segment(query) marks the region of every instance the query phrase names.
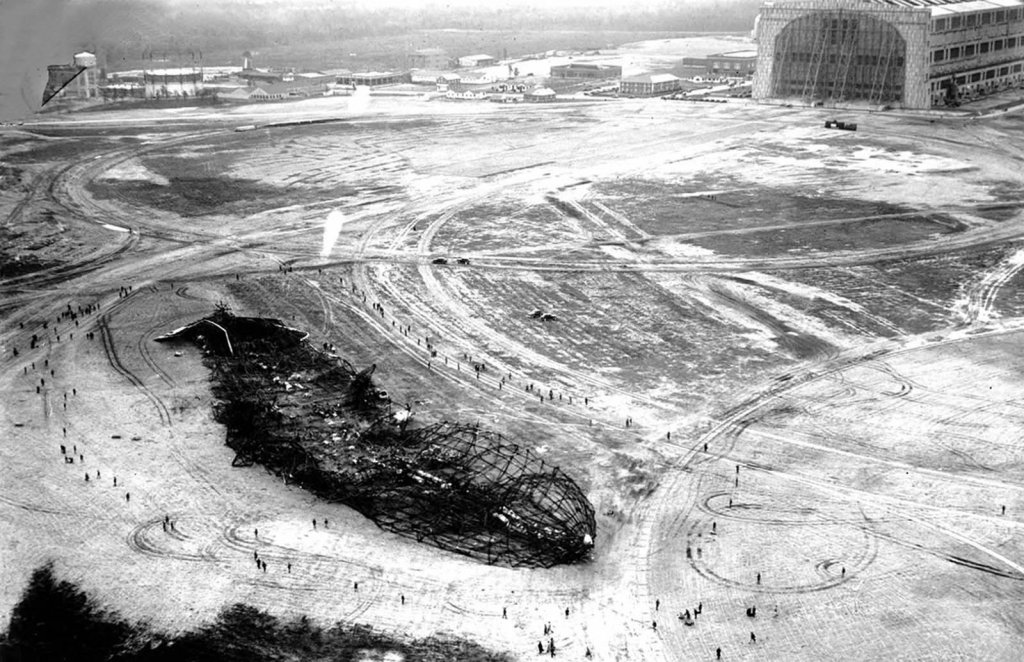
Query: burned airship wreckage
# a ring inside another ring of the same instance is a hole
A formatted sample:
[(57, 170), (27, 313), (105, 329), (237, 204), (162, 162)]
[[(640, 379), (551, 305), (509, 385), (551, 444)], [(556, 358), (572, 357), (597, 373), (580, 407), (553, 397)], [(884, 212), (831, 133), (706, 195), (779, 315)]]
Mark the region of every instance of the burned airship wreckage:
[(211, 315), (157, 339), (161, 341), (191, 341), (204, 349), (204, 361), (212, 371), (216, 419), (227, 427), (227, 444), (236, 452), (235, 465), (259, 464), (327, 499), (349, 505), (385, 529), (493, 564), (544, 568), (589, 559), (595, 534), (594, 510), (576, 483), (557, 467), (548, 466), (531, 451), (477, 426), (448, 422), (417, 426), (407, 409), (393, 411), (390, 399), (372, 382), (373, 367), (358, 372), (346, 361), (311, 347), (304, 333), (273, 319), (234, 316), (223, 306)]

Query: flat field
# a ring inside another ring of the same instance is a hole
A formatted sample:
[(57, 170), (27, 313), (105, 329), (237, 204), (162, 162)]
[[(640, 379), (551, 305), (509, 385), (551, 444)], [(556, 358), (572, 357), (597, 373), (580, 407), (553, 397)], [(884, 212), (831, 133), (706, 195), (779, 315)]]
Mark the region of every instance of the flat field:
[[(1012, 112), (978, 120), (848, 112), (859, 132), (823, 129), (826, 111), (749, 105), (634, 101), (517, 106), (376, 99), (359, 115), (337, 98), (233, 109), (118, 112), (50, 119), (0, 133), (2, 368), (0, 375), (0, 622), (6, 621), (31, 571), (45, 561), (119, 612), (170, 632), (208, 623), (226, 603), (244, 602), (277, 615), (366, 624), (409, 639), (449, 632), (526, 660), (550, 621), (560, 654), (604, 660), (714, 659), (716, 647), (731, 660), (1020, 659), (1024, 656), (1024, 453), (1020, 345), (1024, 338), (1024, 155), (1021, 120)], [(567, 472), (597, 510), (598, 534), (590, 563), (542, 570), (495, 568), (382, 531), (346, 506), (323, 502), (257, 467), (233, 468), (198, 349), (154, 344), (153, 338), (211, 312), (221, 302), (237, 313), (280, 318), (359, 367), (376, 364), (375, 379), (421, 423), (458, 419), (496, 430)], [(271, 126), (272, 121), (328, 119), (323, 125)], [(324, 230), (334, 210), (344, 218), (336, 238)], [(266, 572), (253, 569), (253, 552), (269, 562)], [(677, 617), (702, 606), (692, 626)], [(60, 445), (74, 449), (74, 465), (61, 458)]]

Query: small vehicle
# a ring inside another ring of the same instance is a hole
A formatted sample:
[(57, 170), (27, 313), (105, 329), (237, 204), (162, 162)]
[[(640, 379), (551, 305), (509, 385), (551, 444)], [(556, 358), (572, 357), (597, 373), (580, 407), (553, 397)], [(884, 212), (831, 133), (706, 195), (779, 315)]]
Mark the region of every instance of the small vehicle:
[(439, 257), (438, 258), (434, 258), (432, 261), (433, 264), (447, 264), (448, 262), (447, 258)]
[(467, 258), (459, 258), (456, 260), (457, 264), (463, 265), (467, 265), (470, 264), (470, 260)]
[(857, 130), (857, 125), (856, 123), (840, 121), (833, 119), (825, 120), (824, 128), (834, 128), (842, 130), (855, 131)]

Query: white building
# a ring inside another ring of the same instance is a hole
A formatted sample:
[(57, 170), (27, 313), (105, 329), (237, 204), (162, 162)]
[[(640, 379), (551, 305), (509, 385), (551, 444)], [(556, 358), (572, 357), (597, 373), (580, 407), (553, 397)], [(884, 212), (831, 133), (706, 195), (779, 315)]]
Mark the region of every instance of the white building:
[(484, 54), (478, 54), (476, 55), (472, 55), (460, 57), (458, 61), (460, 67), (481, 67), (492, 66), (498, 63), (494, 57)]

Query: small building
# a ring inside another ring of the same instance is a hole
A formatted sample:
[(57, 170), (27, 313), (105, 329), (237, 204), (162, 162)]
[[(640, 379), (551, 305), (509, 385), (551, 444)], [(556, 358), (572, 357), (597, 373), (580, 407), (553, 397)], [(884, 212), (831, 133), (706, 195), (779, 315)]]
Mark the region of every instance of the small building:
[(710, 55), (706, 57), (688, 57), (682, 59), (682, 67), (696, 75), (715, 78), (749, 78), (753, 76), (756, 70), (757, 50), (740, 50)]
[(672, 74), (662, 73), (660, 74), (647, 74), (623, 78), (620, 83), (619, 93), (624, 96), (639, 97), (671, 93), (681, 89), (681, 80)]
[(622, 67), (617, 65), (594, 63), (570, 63), (562, 65), (555, 65), (550, 68), (550, 75), (553, 78), (564, 79), (605, 79), (620, 78), (622, 74)]
[(546, 87), (538, 87), (524, 94), (524, 99), (526, 102), (539, 103), (545, 103), (554, 102), (556, 99), (556, 94), (554, 90)]
[(450, 73), (444, 73), (436, 78), (436, 88), (437, 92), (461, 92), (462, 80), (458, 74)]
[(291, 84), (282, 82), (271, 83), (260, 82), (219, 94), (218, 98), (229, 101), (249, 101), (258, 102), (284, 100), (290, 98), (305, 96), (303, 92)]
[(411, 82), (411, 78), (408, 72), (354, 72), (348, 74), (342, 75), (337, 78), (337, 83), (341, 85), (377, 87)]
[(460, 57), (458, 61), (460, 67), (468, 67), (466, 68), (492, 66), (497, 64), (496, 58), (485, 54), (478, 54), (476, 55), (472, 55)]
[(443, 49), (437, 48), (426, 48), (420, 49), (409, 55), (407, 59), (409, 67), (415, 69), (422, 69), (441, 70), (450, 69), (452, 65), (451, 59)]

